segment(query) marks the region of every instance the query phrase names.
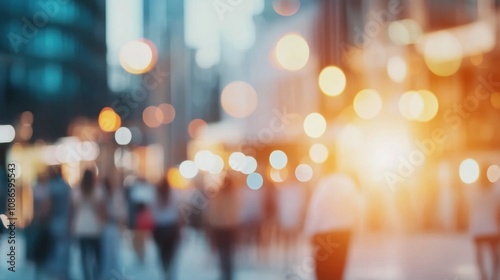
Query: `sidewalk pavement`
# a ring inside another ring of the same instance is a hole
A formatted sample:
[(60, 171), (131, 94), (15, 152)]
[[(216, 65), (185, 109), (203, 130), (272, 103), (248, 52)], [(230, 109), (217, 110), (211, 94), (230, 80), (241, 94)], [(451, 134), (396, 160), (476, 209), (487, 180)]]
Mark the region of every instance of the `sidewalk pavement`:
[[(350, 253), (346, 279), (353, 280), (376, 280), (380, 279), (395, 280), (468, 280), (479, 279), (475, 266), (473, 246), (468, 236), (464, 234), (454, 234), (432, 233), (407, 235), (377, 234), (370, 233), (356, 236), (353, 241)], [(306, 241), (302, 240), (294, 256), (287, 255), (291, 260), (287, 265), (284, 261), (284, 253), (275, 245), (260, 253), (254, 247), (239, 250), (236, 260), (236, 280), (314, 280), (311, 264), (310, 250)], [(177, 280), (217, 280), (219, 275), (216, 255), (211, 251), (203, 236), (192, 230), (185, 230), (183, 236), (183, 240), (177, 257), (175, 274)], [(151, 240), (146, 245), (146, 265), (140, 265), (133, 252), (129, 236), (125, 234), (120, 253), (122, 264), (121, 271), (111, 271), (112, 278), (103, 280), (147, 280), (164, 279), (161, 270), (154, 244)], [(24, 259), (24, 240), (20, 234), (16, 243), (16, 272), (7, 271), (6, 254), (8, 245), (4, 236), (0, 242), (0, 280), (27, 280), (34, 279), (34, 270)], [(79, 255), (77, 247), (72, 247), (70, 272), (73, 280), (82, 279), (79, 263)]]

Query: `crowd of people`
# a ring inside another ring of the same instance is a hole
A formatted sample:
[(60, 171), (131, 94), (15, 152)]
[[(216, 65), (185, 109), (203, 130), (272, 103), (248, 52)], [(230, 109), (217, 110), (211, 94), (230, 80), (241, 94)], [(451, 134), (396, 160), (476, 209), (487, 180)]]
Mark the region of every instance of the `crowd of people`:
[[(40, 174), (33, 188), (33, 218), (26, 230), (28, 259), (35, 265), (37, 277), (45, 275), (53, 279), (70, 279), (69, 264), (71, 259), (70, 246), (77, 243), (80, 252), (81, 270), (84, 279), (112, 279), (111, 272), (120, 270), (120, 252), (125, 232), (131, 233), (131, 241), (138, 266), (147, 263), (145, 244), (151, 239), (156, 244), (158, 261), (161, 265), (165, 279), (175, 279), (175, 265), (176, 253), (182, 240), (183, 227), (190, 226), (204, 235), (208, 245), (219, 262), (220, 280), (233, 280), (237, 256), (256, 263), (268, 261), (270, 248), (280, 248), (279, 256), (285, 267), (291, 265), (302, 252), (297, 249), (298, 240), (303, 236), (310, 239), (316, 279), (343, 279), (359, 211), (359, 185), (353, 176), (337, 173), (324, 176), (313, 188), (308, 188), (291, 176), (281, 183), (275, 183), (265, 180), (261, 188), (257, 190), (249, 189), (242, 174), (228, 171), (199, 207), (200, 200), (192, 199), (196, 191), (207, 187), (201, 174), (193, 180), (191, 189), (172, 189), (167, 180), (161, 180), (156, 186), (139, 176), (130, 182), (114, 182), (108, 177), (99, 178), (93, 169), (84, 170), (78, 185), (71, 187), (62, 179), (60, 169), (55, 166)], [(490, 182), (484, 170), (476, 188), (471, 189), (470, 231), (476, 247), (478, 267), (482, 279), (497, 279), (499, 274), (500, 249), (499, 220), (500, 193), (496, 185)], [(487, 271), (485, 257), (491, 258), (493, 264), (491, 273)], [(186, 205), (189, 213), (197, 215), (186, 217)]]
[[(247, 187), (244, 175), (235, 173), (227, 173), (201, 211), (193, 211), (197, 206), (192, 198), (197, 187), (205, 190), (202, 175), (193, 180), (193, 188), (186, 190), (172, 189), (166, 179), (155, 185), (138, 176), (131, 181), (116, 183), (109, 177), (98, 178), (94, 169), (85, 169), (77, 185), (71, 187), (62, 179), (61, 168), (53, 166), (39, 175), (33, 187), (33, 218), (26, 229), (28, 259), (34, 264), (37, 278), (46, 276), (52, 279), (70, 279), (70, 248), (74, 243), (80, 252), (81, 273), (85, 279), (112, 279), (111, 272), (120, 270), (120, 248), (127, 232), (129, 234), (138, 265), (146, 263), (146, 244), (151, 239), (156, 245), (159, 259), (166, 279), (175, 279), (174, 259), (181, 240), (181, 228), (189, 225), (203, 234), (214, 255), (218, 254), (222, 279), (233, 279), (235, 252), (239, 252), (248, 261), (265, 262), (270, 244), (276, 242), (282, 246), (285, 265), (290, 262), (296, 248), (297, 240), (301, 233), (309, 194), (306, 188), (297, 181), (291, 178), (277, 186), (267, 181), (260, 190), (253, 190)], [(195, 213), (199, 216), (186, 217), (182, 212), (187, 206), (189, 214)]]

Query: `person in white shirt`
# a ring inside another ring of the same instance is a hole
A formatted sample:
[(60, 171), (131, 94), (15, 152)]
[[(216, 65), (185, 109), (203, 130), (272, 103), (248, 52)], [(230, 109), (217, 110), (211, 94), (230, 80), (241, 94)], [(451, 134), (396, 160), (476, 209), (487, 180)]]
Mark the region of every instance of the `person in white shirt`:
[(305, 227), (306, 234), (311, 238), (315, 263), (316, 280), (338, 279), (342, 279), (343, 277), (352, 232), (356, 223), (358, 198), (357, 187), (353, 179), (347, 175), (336, 173), (324, 178), (320, 181), (313, 193), (309, 206)]
[(104, 222), (105, 211), (102, 191), (96, 185), (96, 179), (94, 173), (90, 170), (86, 170), (83, 175), (81, 183), (79, 187), (73, 194), (72, 202), (74, 211), (73, 228), (73, 232), (79, 243), (80, 248), (83, 274), (85, 279), (99, 279), (101, 275), (101, 238)]
[[(477, 264), (481, 275), (481, 280), (492, 279), (499, 279), (499, 267), (500, 255), (499, 251), (500, 239), (500, 230), (498, 222), (498, 216), (500, 208), (500, 192), (498, 186), (490, 182), (487, 175), (487, 167), (482, 169), (481, 175), (478, 184), (473, 187), (471, 194), (470, 232), (474, 240), (476, 251)], [(491, 255), (493, 266), (493, 271), (490, 279), (487, 277), (487, 273), (483, 256), (483, 248), (488, 248)]]

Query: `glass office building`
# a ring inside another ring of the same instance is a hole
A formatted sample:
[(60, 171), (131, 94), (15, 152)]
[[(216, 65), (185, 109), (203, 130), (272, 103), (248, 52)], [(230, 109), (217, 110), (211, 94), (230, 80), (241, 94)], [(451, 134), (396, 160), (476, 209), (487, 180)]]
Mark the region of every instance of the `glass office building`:
[[(0, 119), (1, 123), (14, 123), (22, 111), (30, 111), (34, 114), (33, 139), (41, 138), (52, 140), (67, 134), (66, 127), (75, 116), (95, 116), (109, 98), (107, 83), (106, 64), (105, 19), (105, 1), (91, 1), (45, 0), (43, 1), (16, 1), (3, 6), (0, 10), (0, 29), (3, 37), (0, 41)], [(66, 110), (56, 110), (56, 108), (66, 108)]]

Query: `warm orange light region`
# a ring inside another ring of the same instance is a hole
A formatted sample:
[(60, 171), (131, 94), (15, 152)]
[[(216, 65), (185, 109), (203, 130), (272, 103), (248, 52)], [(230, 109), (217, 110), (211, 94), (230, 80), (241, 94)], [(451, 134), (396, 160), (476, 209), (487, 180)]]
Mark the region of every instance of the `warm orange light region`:
[(353, 106), (356, 113), (360, 118), (367, 119), (372, 119), (376, 117), (380, 112), (382, 108), (382, 100), (379, 94), (376, 90), (370, 89), (366, 89), (359, 92), (354, 99)]
[(273, 8), (276, 13), (282, 16), (291, 16), (297, 13), (300, 7), (300, 1), (298, 0), (274, 0), (273, 3)]
[(492, 105), (495, 109), (500, 109), (500, 93), (496, 92), (494, 93), (492, 93), (490, 97), (490, 101)]
[(321, 90), (325, 95), (332, 96), (336, 96), (341, 94), (345, 90), (346, 84), (346, 77), (343, 71), (339, 67), (333, 66), (328, 66), (322, 70), (319, 76), (318, 82)]
[(120, 52), (120, 63), (123, 68), (128, 72), (134, 74), (142, 74), (147, 72), (151, 70), (154, 66), (156, 62), (156, 49), (153, 43), (149, 41), (145, 40), (137, 40), (126, 43), (122, 48)]
[(117, 130), (121, 125), (121, 119), (119, 115), (115, 113), (113, 109), (109, 107), (104, 107), (101, 111), (98, 118), (98, 123), (100, 128), (105, 132), (113, 132)]
[(145, 108), (143, 112), (143, 120), (144, 122), (148, 127), (153, 128), (159, 127), (162, 123), (164, 118), (163, 113), (161, 109), (155, 106), (150, 106), (146, 108)]
[(181, 171), (177, 168), (170, 168), (167, 173), (166, 178), (172, 187), (176, 189), (183, 189), (187, 188), (188, 184), (188, 180), (182, 176)]
[(451, 33), (443, 31), (444, 32), (438, 32), (427, 39), (424, 46), (424, 56), (426, 64), (430, 71), (439, 76), (451, 76), (457, 72), (461, 65), (463, 54), (462, 47), (458, 39)]
[(229, 84), (224, 88), (221, 97), (221, 103), (222, 107), (227, 114), (233, 117), (238, 118), (243, 118), (248, 116), (252, 114), (255, 110), (257, 106), (258, 100), (257, 94), (253, 87), (249, 84), (245, 82), (240, 81), (236, 81)]
[(286, 70), (294, 71), (302, 69), (306, 65), (308, 61), (310, 52), (309, 47), (306, 41), (303, 37), (298, 34), (287, 34), (280, 39), (277, 44), (275, 50), (276, 59), (281, 67)]

